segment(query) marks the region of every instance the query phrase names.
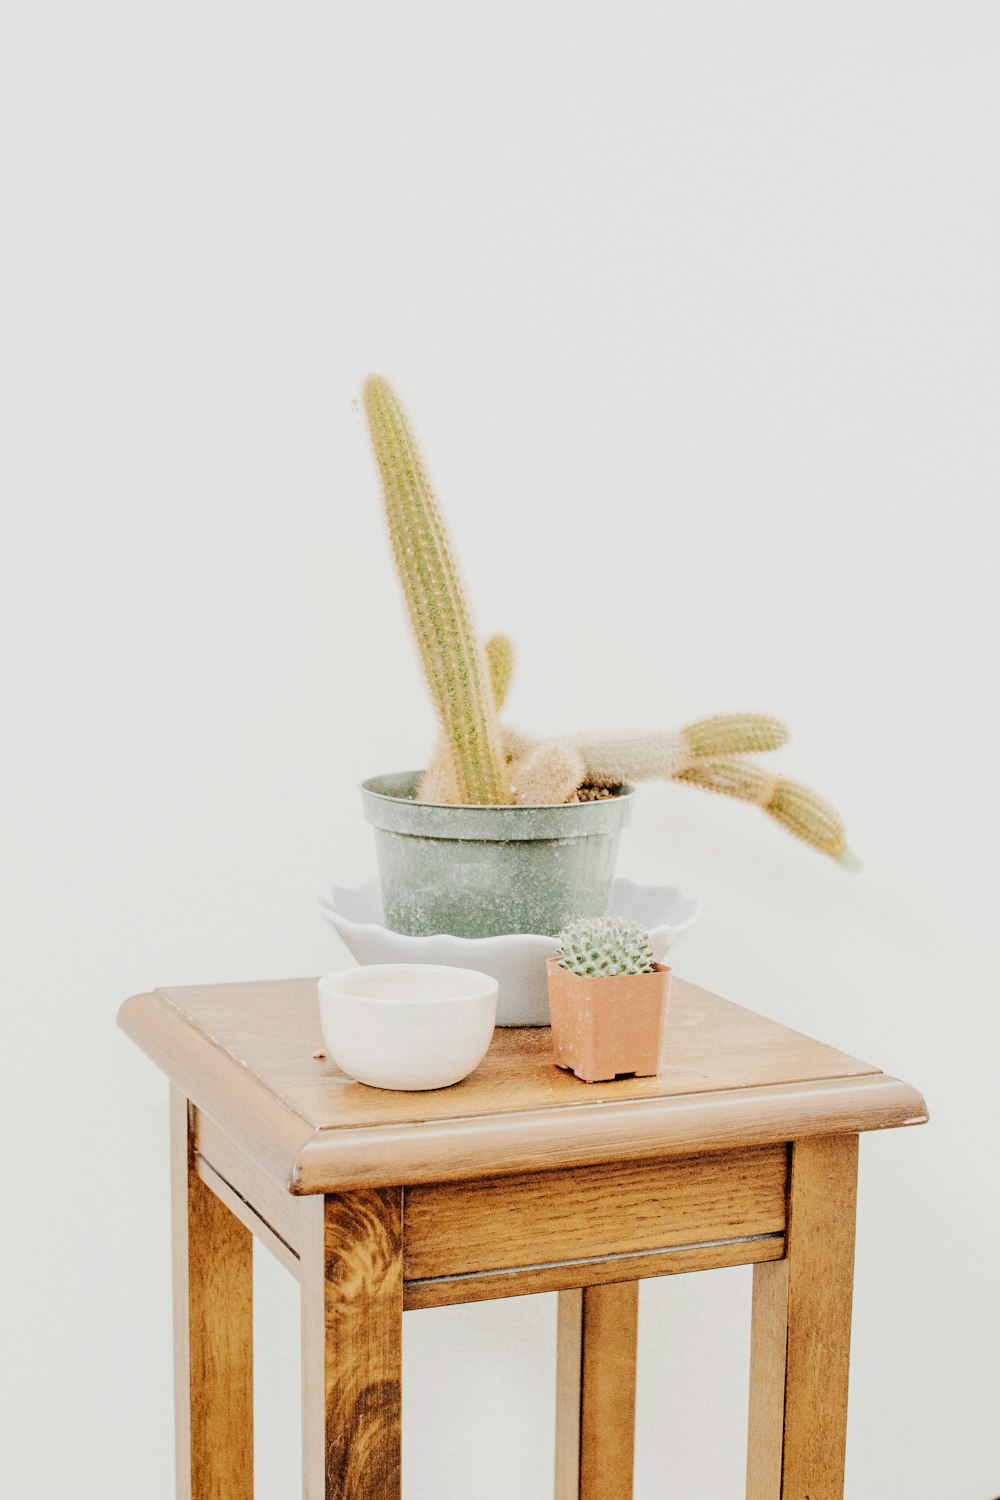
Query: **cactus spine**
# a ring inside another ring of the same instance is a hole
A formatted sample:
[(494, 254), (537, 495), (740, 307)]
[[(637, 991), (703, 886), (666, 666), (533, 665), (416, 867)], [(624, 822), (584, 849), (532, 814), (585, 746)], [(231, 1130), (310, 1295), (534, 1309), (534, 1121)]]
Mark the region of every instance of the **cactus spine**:
[[(418, 788), (417, 799), (426, 802), (453, 804), (461, 802), (451, 770), (446, 744), (440, 741), (435, 749), (430, 766), (423, 774)], [(514, 657), (513, 643), (508, 636), (494, 635), (487, 640), (484, 648), (492, 691), (497, 712), (503, 708), (513, 673)], [(502, 734), (505, 762), (513, 758), (506, 744), (507, 736)]]
[(843, 823), (836, 811), (818, 794), (797, 782), (778, 777), (753, 763), (737, 758), (699, 761), (677, 773), (676, 779), (757, 805), (789, 832), (835, 860), (852, 863), (852, 857), (847, 848)]
[(507, 696), (513, 673), (514, 661), (514, 648), (511, 639), (504, 635), (493, 635), (486, 641), (485, 650), (494, 702), (498, 713), (503, 709)]
[(748, 753), (760, 753), (779, 749), (788, 742), (788, 730), (782, 722), (768, 715), (743, 713), (739, 714), (714, 716), (688, 725), (681, 732), (688, 750), (693, 757), (719, 757)]
[(545, 805), (563, 803), (574, 800), (576, 791), (585, 779), (585, 767), (582, 755), (574, 746), (560, 741), (543, 741), (528, 751), (512, 768), (514, 798), (518, 805)]
[(578, 736), (572, 741), (583, 753), (588, 783), (600, 786), (616, 786), (625, 781), (675, 777), (689, 762), (707, 756), (716, 757), (763, 752), (779, 748), (787, 742), (789, 732), (781, 722), (767, 715), (745, 713), (717, 716), (696, 722), (672, 733), (640, 736)]
[(370, 376), (364, 387), (364, 404), (383, 487), (386, 514), (395, 560), (427, 680), (443, 729), (444, 747), (456, 800), (466, 803), (493, 805), (510, 801), (499, 723), (485, 653), (477, 641), (443, 523), (409, 427), (397, 397), (384, 378)]
[(584, 760), (586, 779), (591, 785), (613, 787), (632, 779), (668, 778), (690, 757), (681, 731), (641, 736), (610, 735), (574, 737), (572, 743), (578, 748)]
[(582, 918), (568, 924), (557, 936), (558, 950), (564, 968), (576, 974), (587, 977), (609, 977), (647, 973), (653, 971), (654, 959), (649, 933), (639, 922), (625, 917)]

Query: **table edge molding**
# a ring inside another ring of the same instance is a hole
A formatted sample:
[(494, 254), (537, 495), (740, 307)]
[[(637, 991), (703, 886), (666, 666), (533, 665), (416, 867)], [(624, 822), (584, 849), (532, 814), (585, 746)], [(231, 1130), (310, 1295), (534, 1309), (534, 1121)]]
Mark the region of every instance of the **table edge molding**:
[(605, 1163), (622, 1159), (637, 1160), (782, 1142), (816, 1135), (854, 1133), (926, 1123), (928, 1116), (923, 1097), (912, 1086), (880, 1072), (858, 1076), (704, 1093), (542, 1109), (377, 1126), (319, 1129), (304, 1143), (291, 1171), (290, 1191), (303, 1194), (377, 1186), (422, 1184)]
[(586, 1103), (378, 1125), (318, 1127), (297, 1112), (186, 1015), (163, 990), (132, 995), (119, 1009), (118, 1024), (182, 1092), (282, 1187), (296, 1195), (463, 1180), (633, 1159), (639, 1160), (766, 1144), (819, 1135), (853, 1133), (925, 1123), (928, 1110), (918, 1090), (881, 1072), (727, 1090)]
[(202, 1029), (195, 1026), (162, 989), (133, 995), (122, 1004), (116, 1017), (119, 1026), (189, 1100), (238, 1144), (254, 1161), (287, 1190), (292, 1191), (292, 1178), (298, 1159), (315, 1134), (315, 1127), (300, 1115)]

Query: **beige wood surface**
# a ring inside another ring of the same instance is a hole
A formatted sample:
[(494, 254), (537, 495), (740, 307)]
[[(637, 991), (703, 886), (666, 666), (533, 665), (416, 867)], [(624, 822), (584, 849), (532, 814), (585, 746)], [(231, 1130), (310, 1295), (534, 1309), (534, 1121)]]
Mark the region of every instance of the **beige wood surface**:
[(305, 1500), (400, 1500), (400, 1430), (402, 1298), (402, 1195), (400, 1189), (379, 1189), (315, 1199), (304, 1207), (301, 1286), (303, 1399), (303, 1479)]
[(544, 1028), (498, 1029), (486, 1060), (469, 1079), (451, 1089), (411, 1094), (368, 1089), (342, 1076), (329, 1061), (312, 1057), (320, 1042), (314, 980), (168, 989), (134, 997), (121, 1008), (120, 1023), (199, 1108), (282, 1186), (300, 1195), (367, 1186), (414, 1184), (617, 1160), (637, 1159), (922, 1122), (927, 1112), (918, 1092), (866, 1064), (676, 979), (668, 1028), (668, 1066), (662, 1077), (586, 1085), (551, 1065), (549, 1032)]
[(416, 1093), (374, 1090), (346, 1078), (329, 1059), (314, 1059), (313, 1052), (322, 1048), (315, 979), (166, 989), (155, 992), (185, 1021), (314, 1128), (348, 1128), (545, 1108), (575, 1103), (686, 1094), (875, 1073), (877, 1069), (675, 977), (670, 1000), (666, 1072), (659, 1078), (630, 1078), (588, 1085), (552, 1066), (549, 1028), (498, 1028), (487, 1058), (471, 1077), (450, 1089)]
[(635, 1396), (638, 1284), (633, 1282), (560, 1292), (558, 1316), (555, 1500), (631, 1500), (634, 1458)]
[(725, 1240), (779, 1232), (784, 1230), (788, 1148), (778, 1145), (690, 1158), (578, 1168), (466, 1183), (413, 1187), (406, 1191), (404, 1217), (404, 1275), (412, 1279), (630, 1253), (713, 1240)]
[(251, 1500), (253, 1489), (252, 1286), (252, 1241), (250, 1233), (198, 1177), (187, 1102), (175, 1089), (171, 1091), (171, 1146), (174, 1238), (174, 1285), (177, 1500)]
[(850, 1136), (797, 1142), (792, 1150), (786, 1259), (755, 1267), (752, 1328), (747, 1500), (843, 1500), (855, 1223), (858, 1138)]

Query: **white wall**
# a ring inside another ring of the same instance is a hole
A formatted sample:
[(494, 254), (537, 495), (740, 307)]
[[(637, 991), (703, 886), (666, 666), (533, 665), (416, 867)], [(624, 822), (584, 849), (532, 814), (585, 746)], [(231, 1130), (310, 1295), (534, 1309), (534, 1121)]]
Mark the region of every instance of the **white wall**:
[[(381, 530), (376, 483), (353, 402), (368, 368), (389, 373), (407, 400), (451, 520), (483, 629), (511, 630), (522, 650), (511, 713), (527, 727), (667, 726), (747, 705), (787, 715), (796, 734), (781, 763), (837, 799), (868, 872), (854, 879), (784, 837), (755, 812), (676, 786), (646, 790), (621, 867), (705, 897), (705, 917), (677, 952), (681, 972), (922, 1085), (933, 1125), (864, 1142), (848, 1486), (851, 1500), (988, 1500), (1000, 1492), (997, 1331), (997, 810), (995, 501), (998, 368), (996, 160), (1000, 15), (987, 3), (544, 6), (41, 3), (6, 2), (0, 95), (13, 124), (4, 150), (2, 315), (7, 541), (4, 714), (5, 1130), (4, 1494), (166, 1500), (172, 1485), (165, 1084), (112, 1025), (121, 998), (156, 984), (315, 973), (338, 960), (311, 902), (325, 882), (365, 877), (373, 859), (354, 784), (365, 774), (420, 762), (433, 732)], [(554, 1308), (536, 1299), (408, 1319), (406, 1459), (411, 1500), (540, 1500), (550, 1492)], [(749, 1283), (740, 1270), (644, 1286), (637, 1499), (736, 1500), (741, 1493)], [(297, 1447), (294, 1289), (270, 1265), (261, 1268), (261, 1496), (292, 1494)]]

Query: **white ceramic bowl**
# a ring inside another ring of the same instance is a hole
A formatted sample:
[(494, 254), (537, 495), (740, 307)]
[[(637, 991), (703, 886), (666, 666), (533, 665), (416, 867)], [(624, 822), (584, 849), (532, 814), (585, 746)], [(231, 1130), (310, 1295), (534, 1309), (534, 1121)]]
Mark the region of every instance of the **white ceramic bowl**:
[[(467, 966), (492, 976), (500, 985), (497, 1025), (549, 1025), (545, 961), (554, 952), (551, 936), (516, 934), (474, 940), (444, 934), (413, 937), (386, 929), (378, 879), (356, 888), (335, 886), (319, 900), (319, 911), (336, 931), (353, 957), (361, 964), (404, 962)], [(668, 950), (694, 922), (702, 910), (701, 901), (684, 896), (676, 887), (642, 886), (626, 879), (614, 880), (609, 906), (611, 914), (634, 917), (650, 930), (655, 958), (662, 963)]]
[(319, 1009), (324, 1040), (330, 1056), (343, 1071), (360, 1082), (380, 1089), (425, 1090), (447, 1087), (463, 1079), (479, 1065), (488, 1050), (495, 1025), (498, 985), (490, 975), (464, 968), (416, 963), (351, 967), (321, 977), (318, 982)]

